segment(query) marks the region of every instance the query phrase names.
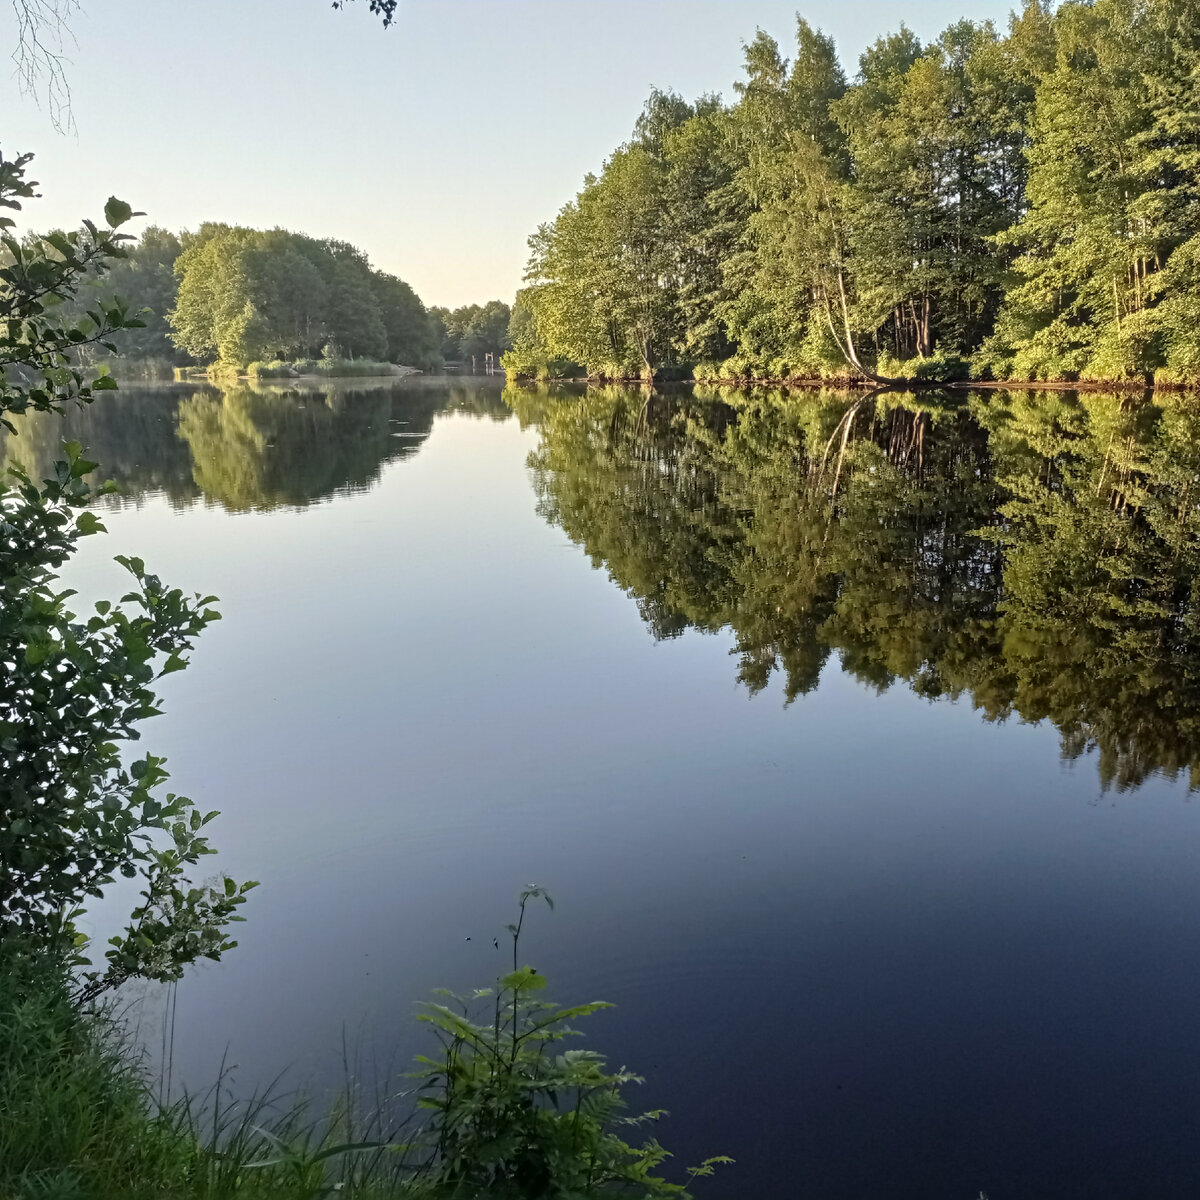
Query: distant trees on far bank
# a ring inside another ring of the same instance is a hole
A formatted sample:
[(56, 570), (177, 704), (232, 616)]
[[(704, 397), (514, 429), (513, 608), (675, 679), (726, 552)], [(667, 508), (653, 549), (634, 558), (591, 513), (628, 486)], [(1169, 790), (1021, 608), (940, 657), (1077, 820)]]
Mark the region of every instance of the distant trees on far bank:
[(264, 230), (207, 222), (197, 230), (179, 235), (152, 225), (102, 279), (92, 284), (76, 303), (82, 313), (93, 302), (120, 296), (135, 309), (145, 306), (144, 328), (122, 332), (119, 349), (127, 370), (213, 363), (239, 368), (256, 361), (292, 361), (322, 358), (371, 359), (429, 370), (476, 356), (481, 365), (488, 351), (498, 358), (508, 347), (509, 306), (500, 301), (455, 309), (427, 308), (407, 282), (373, 267), (364, 252), (344, 241), (315, 238), (281, 229)]
[(407, 283), (373, 268), (362, 251), (343, 241), (317, 239), (279, 229), (261, 230), (207, 223), (195, 233), (184, 235), (182, 251), (174, 266), (179, 290), (169, 317), (175, 344), (198, 360), (216, 358), (223, 362), (242, 364), (257, 360), (333, 357), (367, 358), (432, 366), (436, 352), (432, 326), (425, 307)]
[(488, 353), (493, 354), (497, 365), (502, 354), (511, 348), (509, 329), (512, 311), (509, 305), (497, 300), (481, 305), (463, 306), (453, 310), (443, 307), (431, 307), (430, 314), (438, 331), (440, 353), (446, 362), (470, 363), (473, 357), (481, 365)]

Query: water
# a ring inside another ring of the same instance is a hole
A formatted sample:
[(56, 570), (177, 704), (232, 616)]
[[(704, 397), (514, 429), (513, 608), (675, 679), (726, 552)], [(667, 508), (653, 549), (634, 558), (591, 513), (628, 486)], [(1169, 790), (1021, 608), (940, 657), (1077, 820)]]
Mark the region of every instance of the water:
[[(70, 422), (128, 498), (104, 506), (108, 537), (90, 539), (69, 580), (86, 594), (120, 594), (113, 554), (136, 553), (172, 584), (220, 595), (224, 619), (205, 633), (188, 671), (164, 681), (166, 715), (147, 726), (145, 746), (168, 756), (174, 787), (223, 814), (213, 827), (222, 870), (259, 880), (232, 956), (193, 971), (178, 992), (173, 1071), (194, 1087), (208, 1085), (226, 1059), (246, 1092), (276, 1076), (316, 1088), (340, 1079), (343, 1041), (374, 1073), (401, 1072), (423, 1044), (412, 1007), (435, 987), (487, 985), (504, 960), (493, 945), (526, 882), (545, 884), (558, 907), (532, 913), (523, 950), (565, 1002), (604, 998), (618, 1007), (590, 1019), (589, 1043), (649, 1077), (633, 1100), (674, 1114), (656, 1132), (682, 1165), (719, 1152), (738, 1159), (699, 1195), (952, 1198), (1193, 1197), (1200, 1186), (1194, 1131), (1200, 1094), (1198, 833), (1189, 784), (1199, 753), (1193, 421), (1191, 402), (1067, 396), (864, 401), (842, 447), (845, 396), (508, 392), (490, 380), (300, 391), (127, 390)], [(36, 469), (49, 460), (58, 426), (32, 418), (4, 452)]]

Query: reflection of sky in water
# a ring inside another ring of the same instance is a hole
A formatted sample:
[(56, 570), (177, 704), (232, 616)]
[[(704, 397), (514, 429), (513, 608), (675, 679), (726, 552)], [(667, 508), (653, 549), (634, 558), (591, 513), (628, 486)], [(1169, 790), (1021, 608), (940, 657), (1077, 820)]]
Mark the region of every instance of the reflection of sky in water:
[(537, 431), (457, 414), (440, 416), (416, 455), (385, 467), (374, 489), (304, 509), (235, 515), (201, 506), (175, 512), (161, 498), (107, 515), (110, 537), (91, 540), (69, 580), (87, 592), (121, 588), (111, 554), (136, 553), (173, 584), (218, 593), (225, 619), (205, 634), (190, 671), (165, 683), (166, 715), (147, 727), (147, 748), (169, 756), (174, 786), (224, 815), (213, 827), (222, 870), (262, 880), (229, 961), (199, 969), (179, 991), (176, 1070), (196, 1086), (212, 1082), (227, 1045), (247, 1089), (291, 1065), (296, 1083), (336, 1074), (342, 1031), (403, 1067), (416, 1045), (411, 1005), (435, 986), (487, 984), (499, 957), (491, 945), (521, 884), (545, 883), (559, 911), (533, 913), (526, 950), (564, 1000), (611, 999), (620, 1007), (591, 1020), (592, 1041), (651, 1079), (635, 1100), (675, 1110), (659, 1136), (686, 1161), (725, 1152), (741, 1160), (702, 1195), (729, 1196), (1045, 1197), (1192, 1196), (1200, 1183), (1191, 1125), (1200, 1095), (1200, 1036), (1192, 1013), (1200, 916), (1196, 813), (1181, 785), (1154, 780), (1133, 794), (1100, 796), (1093, 758), (1064, 767), (1053, 728), (986, 724), (966, 704), (925, 703), (901, 685), (878, 697), (827, 666), (819, 690), (784, 709), (777, 683), (752, 700), (737, 683), (727, 634), (652, 642), (632, 603), (535, 511), (525, 465)]

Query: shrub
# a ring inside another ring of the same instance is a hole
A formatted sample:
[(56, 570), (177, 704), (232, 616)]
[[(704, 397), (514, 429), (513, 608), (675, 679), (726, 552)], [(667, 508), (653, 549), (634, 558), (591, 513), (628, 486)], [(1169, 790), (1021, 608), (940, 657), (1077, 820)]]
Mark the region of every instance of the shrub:
[[(123, 936), (113, 939), (105, 973), (91, 973), (85, 995), (135, 974), (160, 979), (177, 978), (183, 964), (232, 946), (224, 931), (245, 891), (228, 880), (216, 888), (191, 888), (183, 875), (209, 849), (201, 831), (208, 820), (186, 798), (158, 793), (167, 776), (160, 759), (150, 755), (127, 764), (120, 743), (137, 738), (136, 723), (158, 711), (152, 685), (159, 676), (184, 668), (193, 639), (216, 615), (207, 596), (190, 598), (166, 586), (136, 558), (118, 558), (134, 581), (120, 603), (98, 602), (90, 614), (74, 614), (56, 576), (81, 537), (104, 530), (95, 512), (80, 511), (91, 496), (84, 479), (95, 465), (86, 461), (78, 444), (70, 444), (41, 488), (15, 469), (0, 486), (0, 777), (0, 940), (15, 948), (58, 959), (77, 951), (76, 917), (118, 874), (144, 882), (143, 898)], [(106, 204), (107, 231), (87, 223), (82, 232), (5, 242), (11, 262), (0, 275), (0, 415), (32, 409), (55, 411), (116, 386), (108, 373), (86, 380), (74, 360), (79, 347), (96, 343), (115, 353), (107, 338), (113, 330), (138, 326), (121, 303), (100, 307), (74, 328), (58, 324), (55, 311), (124, 251), (116, 229), (133, 215), (129, 205), (113, 198)], [(34, 190), (24, 178), (26, 157), (0, 163), (0, 207), (17, 208)], [(12, 219), (0, 215), (0, 232), (12, 227)]]
[(295, 364), (276, 359), (269, 362), (251, 362), (246, 369), (246, 374), (252, 379), (264, 380), (293, 378), (299, 373)]

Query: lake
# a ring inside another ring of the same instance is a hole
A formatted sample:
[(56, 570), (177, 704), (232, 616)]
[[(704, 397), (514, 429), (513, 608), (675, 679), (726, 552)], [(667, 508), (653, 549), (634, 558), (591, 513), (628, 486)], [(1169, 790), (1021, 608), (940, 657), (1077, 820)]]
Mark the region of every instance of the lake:
[[(114, 554), (136, 554), (173, 585), (219, 595), (224, 619), (204, 633), (188, 671), (164, 680), (165, 715), (146, 725), (145, 747), (169, 758), (173, 787), (223, 814), (212, 826), (220, 870), (260, 881), (227, 961), (193, 970), (177, 991), (173, 1077), (203, 1089), (227, 1062), (247, 1094), (285, 1071), (288, 1084), (319, 1089), (341, 1080), (344, 1043), (369, 1077), (398, 1076), (428, 1044), (412, 1015), (433, 988), (487, 986), (501, 969), (518, 890), (534, 881), (554, 895), (555, 911), (531, 910), (521, 954), (548, 976), (555, 999), (616, 1004), (583, 1024), (590, 1044), (648, 1077), (633, 1103), (672, 1111), (656, 1132), (681, 1166), (718, 1153), (739, 1160), (696, 1188), (698, 1196), (1026, 1200), (1200, 1195), (1195, 1123), (1200, 1105), (1200, 814), (1191, 796), (1200, 774), (1200, 406), (1192, 398), (1016, 393), (870, 397), (796, 391), (510, 388), (488, 378), (302, 388), (127, 388), (67, 422), (126, 495), (102, 502), (109, 536), (88, 539), (68, 579), (87, 596), (121, 594)], [(3, 449), (38, 471), (52, 460), (61, 424), (33, 416)], [(162, 997), (149, 997), (143, 1021), (155, 1041)]]

